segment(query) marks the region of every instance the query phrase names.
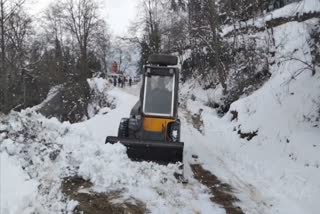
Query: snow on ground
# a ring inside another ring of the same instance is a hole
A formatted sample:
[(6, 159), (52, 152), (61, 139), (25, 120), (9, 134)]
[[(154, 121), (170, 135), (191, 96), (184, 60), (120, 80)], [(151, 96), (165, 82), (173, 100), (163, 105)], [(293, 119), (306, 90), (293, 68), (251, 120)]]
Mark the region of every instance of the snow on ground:
[[(112, 145), (105, 145), (104, 142), (107, 135), (116, 135), (121, 117), (128, 116), (131, 108), (139, 98), (120, 89), (114, 88), (107, 94), (114, 97), (116, 108), (105, 114), (99, 114), (87, 121), (77, 124), (61, 123), (54, 118), (47, 119), (30, 109), (25, 110), (20, 113), (13, 112), (7, 116), (1, 118), (0, 133), (0, 146), (1, 158), (7, 167), (1, 167), (1, 175), (7, 174), (10, 170), (23, 181), (20, 186), (15, 184), (16, 180), (1, 177), (1, 186), (13, 187), (13, 191), (23, 191), (20, 196), (14, 194), (8, 195), (6, 188), (1, 188), (1, 194), (9, 204), (4, 209), (11, 213), (21, 213), (21, 209), (28, 205), (28, 209), (24, 209), (24, 213), (48, 213), (71, 212), (76, 205), (74, 201), (68, 201), (62, 193), (60, 187), (63, 178), (77, 175), (89, 180), (94, 184), (93, 191), (106, 193), (114, 191), (121, 191), (120, 201), (133, 197), (145, 203), (147, 209), (154, 213), (225, 213), (224, 209), (212, 203), (207, 188), (191, 177), (187, 185), (180, 184), (174, 176), (174, 172), (181, 171), (178, 165), (161, 166), (154, 163), (140, 162), (132, 162), (127, 157), (125, 147), (120, 144)], [(22, 197), (28, 197), (28, 200), (20, 200)], [(18, 205), (12, 207), (13, 200)], [(28, 184), (28, 188), (23, 187)], [(15, 210), (16, 206), (20, 210)]]
[[(204, 167), (225, 180), (239, 191), (239, 198), (245, 202), (239, 205), (249, 213), (306, 213), (315, 214), (319, 213), (320, 177), (320, 144), (319, 117), (320, 101), (320, 72), (318, 67), (316, 75), (312, 76), (310, 70), (306, 69), (302, 70), (301, 74), (297, 75), (305, 65), (295, 60), (280, 62), (284, 57), (292, 55), (307, 62), (311, 61), (310, 51), (307, 43), (310, 27), (316, 23), (316, 18), (303, 22), (290, 22), (274, 28), (274, 36), (277, 49), (275, 58), (278, 62), (270, 67), (272, 75), (269, 81), (261, 88), (248, 97), (240, 99), (232, 104), (229, 112), (224, 118), (220, 119), (215, 115), (215, 111), (203, 105), (208, 101), (208, 96), (215, 98), (215, 94), (188, 85), (182, 86), (182, 91), (185, 95), (188, 91), (194, 95), (196, 101), (186, 100), (186, 108), (193, 113), (198, 113), (199, 107), (203, 109), (202, 116), (204, 124), (204, 136), (188, 125), (183, 125), (183, 139), (186, 144), (187, 159), (193, 153), (197, 154)], [(245, 133), (258, 131), (258, 135), (251, 140), (240, 139), (238, 131)], [(231, 122), (231, 111), (238, 111), (238, 118)], [(198, 142), (198, 147), (191, 141)]]
[[(244, 132), (246, 132), (258, 130), (258, 136), (251, 141), (244, 144), (240, 150), (245, 149), (247, 158), (255, 161), (256, 168), (260, 170), (267, 182), (280, 192), (296, 202), (295, 204), (303, 208), (304, 213), (319, 213), (318, 195), (320, 194), (320, 172), (319, 168), (320, 160), (320, 136), (319, 127), (314, 127), (314, 121), (312, 121), (317, 115), (319, 107), (320, 90), (319, 71), (315, 76), (311, 76), (311, 70), (305, 70), (298, 76), (292, 79), (300, 68), (305, 67), (302, 63), (295, 61), (283, 62), (279, 67), (275, 64), (271, 69), (273, 74), (270, 80), (259, 90), (249, 97), (240, 100), (232, 104), (230, 110), (238, 110), (238, 120), (231, 125), (238, 127)], [(306, 37), (308, 29), (306, 25), (310, 24), (315, 20), (310, 20), (306, 23), (300, 23), (292, 22), (275, 28), (276, 46), (282, 47), (277, 53), (276, 58), (280, 58), (291, 53), (297, 48), (296, 57), (307, 61), (311, 61), (308, 48), (305, 44), (308, 39)], [(296, 213), (302, 213), (297, 210)]]
[[(121, 145), (104, 145), (106, 135), (116, 135), (118, 127), (121, 117), (129, 115), (131, 108), (136, 102), (138, 98), (119, 89), (113, 89), (109, 94), (116, 97), (116, 109), (106, 115), (98, 115), (92, 119), (86, 122), (75, 124), (73, 127), (83, 133), (87, 132), (87, 136), (94, 139), (86, 149), (78, 148), (79, 141), (75, 141), (71, 143), (71, 139), (64, 138), (64, 144), (66, 150), (74, 151), (74, 157), (80, 164), (78, 173), (85, 178), (89, 179), (93, 182), (95, 191), (102, 192), (124, 189), (123, 198), (133, 197), (146, 203), (148, 209), (153, 213), (193, 213), (197, 212), (204, 213), (224, 213), (224, 210), (215, 206), (210, 202), (209, 197), (204, 187), (194, 180), (190, 180), (190, 185), (185, 186), (177, 181), (174, 176), (174, 172), (179, 171), (178, 165), (161, 166), (153, 163), (144, 162), (140, 163), (130, 161), (126, 155), (125, 148)], [(89, 139), (84, 142), (85, 146), (89, 143)], [(73, 139), (76, 136), (69, 136)]]
[[(320, 10), (320, 1), (318, 0), (301, 0), (303, 1), (294, 2), (283, 7), (269, 12), (266, 14), (264, 14), (260, 17), (252, 19), (246, 21), (246, 25), (248, 26), (265, 27), (266, 22), (271, 20), (274, 19), (286, 17), (293, 17), (297, 15), (301, 15), (305, 13), (319, 12)], [(223, 29), (223, 33), (221, 34), (225, 35), (231, 31), (233, 30), (234, 26), (229, 25), (231, 26), (225, 26)], [(242, 27), (238, 24), (237, 24), (236, 28), (240, 28)]]
[[(308, 83), (310, 87), (296, 87), (296, 97), (291, 99), (291, 93), (280, 100), (285, 103), (279, 108), (265, 109), (266, 101), (273, 108), (278, 99), (267, 99), (270, 95), (270, 88), (274, 88), (271, 94), (288, 89), (279, 86), (279, 80), (286, 81), (286, 72), (276, 72), (271, 82), (252, 95), (233, 104), (231, 108), (239, 111), (238, 121), (230, 123), (230, 115), (220, 119), (213, 110), (204, 105), (206, 94), (200, 90), (193, 90), (197, 100), (186, 100), (186, 108), (196, 114), (199, 108), (203, 109), (204, 132), (202, 134), (191, 125), (187, 119), (187, 112), (182, 109), (180, 115), (182, 122), (182, 139), (185, 143), (184, 161), (185, 165), (185, 175), (190, 184), (185, 185), (178, 183), (173, 174), (179, 170), (177, 165), (162, 166), (152, 163), (130, 161), (126, 155), (125, 147), (120, 144), (104, 145), (106, 135), (116, 135), (120, 119), (129, 115), (131, 108), (138, 99), (139, 86), (124, 89), (114, 88), (107, 92), (109, 96), (114, 98), (115, 109), (111, 109), (106, 113), (99, 113), (89, 120), (77, 124), (61, 123), (55, 119), (47, 119), (30, 109), (17, 113), (13, 112), (7, 116), (1, 116), (0, 128), (1, 182), (1, 199), (5, 198), (6, 205), (2, 206), (6, 213), (47, 213), (71, 212), (76, 205), (74, 201), (68, 201), (61, 192), (60, 186), (63, 178), (76, 175), (89, 180), (94, 184), (93, 191), (100, 192), (121, 191), (121, 197), (117, 202), (133, 197), (145, 203), (147, 208), (152, 213), (226, 213), (223, 209), (211, 202), (208, 189), (195, 180), (188, 164), (197, 162), (190, 157), (194, 154), (199, 156), (198, 162), (217, 176), (233, 186), (238, 197), (242, 201), (238, 203), (246, 213), (258, 214), (265, 213), (316, 213), (320, 206), (316, 202), (319, 192), (319, 169), (313, 166), (311, 161), (319, 161), (319, 142), (315, 142), (319, 137), (318, 129), (314, 130), (296, 116), (289, 123), (293, 128), (286, 132), (288, 125), (286, 121), (274, 123), (279, 116), (287, 120), (297, 113), (313, 110), (309, 108), (312, 99), (303, 101), (305, 106), (294, 107), (294, 99), (304, 99), (306, 92), (309, 98), (317, 94), (313, 88), (318, 84), (309, 74), (302, 75), (300, 80), (293, 84), (302, 85)], [(244, 131), (259, 129), (259, 134), (249, 142), (240, 138), (233, 129), (240, 124)], [(303, 140), (307, 134), (311, 136), (309, 144), (317, 145), (315, 150), (310, 149)], [(292, 160), (289, 156), (290, 152), (299, 152), (296, 160)], [(290, 144), (285, 141), (286, 137), (290, 137)], [(309, 167), (304, 165), (308, 159)], [(275, 128), (280, 132), (272, 132)], [(182, 93), (187, 91), (184, 87)], [(12, 203), (17, 204), (13, 208)]]
[[(91, 88), (107, 97), (111, 97), (115, 108), (106, 108), (93, 112), (98, 114), (89, 120), (77, 124), (61, 123), (55, 118), (47, 119), (30, 109), (18, 113), (13, 112), (7, 116), (0, 115), (0, 180), (1, 213), (52, 213), (71, 212), (76, 205), (75, 201), (70, 201), (62, 194), (60, 186), (65, 177), (77, 175), (89, 180), (94, 184), (93, 191), (100, 192), (122, 191), (120, 201), (133, 197), (144, 202), (151, 213), (226, 213), (223, 209), (209, 200), (208, 189), (193, 179), (191, 170), (187, 164), (196, 162), (190, 157), (194, 154), (199, 156), (199, 163), (235, 188), (236, 194), (240, 200), (239, 204), (246, 213), (259, 214), (263, 213), (296, 214), (304, 213), (317, 214), (320, 207), (318, 201), (320, 193), (320, 142), (319, 121), (315, 120), (319, 105), (320, 90), (319, 71), (314, 77), (307, 69), (294, 79), (291, 78), (303, 65), (295, 61), (274, 64), (271, 68), (272, 77), (263, 87), (248, 97), (239, 100), (231, 105), (231, 110), (238, 111), (238, 118), (232, 122), (230, 113), (221, 119), (216, 115), (215, 111), (203, 105), (210, 99), (219, 99), (222, 94), (220, 90), (202, 91), (198, 85), (185, 84), (181, 91), (186, 109), (181, 109), (180, 114), (182, 121), (182, 139), (185, 143), (184, 161), (185, 165), (185, 175), (189, 180), (189, 184), (183, 185), (174, 178), (173, 173), (179, 170), (177, 165), (162, 166), (145, 162), (139, 163), (130, 161), (126, 155), (125, 148), (121, 144), (111, 145), (103, 144), (107, 135), (116, 135), (121, 117), (127, 117), (138, 98), (139, 85), (123, 89), (109, 87), (103, 78), (89, 81)], [(309, 20), (301, 23), (291, 22), (274, 28), (274, 34), (277, 50), (275, 59), (279, 59), (294, 52), (295, 56), (310, 62), (309, 50), (306, 42), (309, 28), (315, 20)], [(189, 113), (199, 113), (199, 108), (203, 109), (202, 116), (204, 126), (202, 134), (192, 126), (187, 118)], [(258, 131), (258, 135), (251, 140), (241, 139), (236, 132), (247, 132)], [(190, 98), (191, 92), (194, 96), (193, 102)]]
[(287, 17), (294, 16), (298, 14), (301, 15), (304, 13), (315, 12), (320, 11), (320, 2), (317, 0), (301, 0), (303, 1), (294, 2), (276, 10), (272, 11), (271, 11), (268, 13), (262, 18), (257, 19), (258, 23), (261, 21), (269, 21), (269, 20), (283, 17)]
[(32, 210), (33, 202), (35, 201), (37, 193), (37, 188), (38, 184), (35, 180), (31, 180), (25, 171), (23, 171), (18, 161), (14, 157), (10, 157), (5, 151), (0, 154), (0, 167), (1, 171), (0, 176), (0, 213), (12, 214), (17, 213), (32, 213), (33, 209)]
[(317, 0), (301, 0), (303, 1), (294, 2), (276, 10), (270, 12), (265, 18), (265, 20), (269, 20), (281, 17), (295, 16), (297, 14), (301, 14), (305, 13), (312, 12), (320, 11), (320, 2)]

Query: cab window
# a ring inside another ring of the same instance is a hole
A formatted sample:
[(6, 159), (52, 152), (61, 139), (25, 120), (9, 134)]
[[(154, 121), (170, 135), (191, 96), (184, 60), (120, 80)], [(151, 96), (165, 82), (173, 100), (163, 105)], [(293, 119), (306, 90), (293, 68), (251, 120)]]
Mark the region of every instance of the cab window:
[(146, 76), (145, 82), (144, 99), (144, 103), (143, 110), (145, 114), (150, 115), (169, 116), (173, 116), (173, 112), (174, 80), (174, 76), (168, 76), (153, 75), (149, 76)]

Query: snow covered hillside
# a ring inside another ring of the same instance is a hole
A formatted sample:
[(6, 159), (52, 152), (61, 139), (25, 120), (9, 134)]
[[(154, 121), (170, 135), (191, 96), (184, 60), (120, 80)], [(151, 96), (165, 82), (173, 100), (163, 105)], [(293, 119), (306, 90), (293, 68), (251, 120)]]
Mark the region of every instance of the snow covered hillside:
[[(198, 84), (189, 82), (182, 87), (181, 94), (184, 98), (184, 107), (192, 114), (199, 114), (200, 107), (202, 119), (201, 130), (202, 134), (186, 132), (185, 139), (198, 134), (199, 147), (194, 152), (199, 153), (205, 167), (235, 186), (243, 193), (243, 189), (252, 189), (251, 199), (260, 201), (265, 210), (261, 213), (307, 213), (314, 214), (319, 213), (320, 173), (320, 68), (316, 66), (314, 76), (311, 69), (305, 66), (312, 61), (311, 51), (308, 42), (312, 38), (308, 36), (311, 29), (316, 27), (320, 19), (314, 18), (302, 22), (292, 21), (273, 28), (273, 35), (275, 43), (275, 62), (270, 66), (271, 77), (261, 88), (247, 97), (243, 97), (232, 104), (228, 113), (219, 120), (214, 110), (204, 105), (221, 97), (221, 90), (202, 90)], [(285, 16), (290, 15), (294, 8), (296, 13), (300, 10), (319, 11), (319, 1), (301, 1), (275, 11), (274, 14)], [(216, 165), (224, 165), (230, 172), (226, 173)], [(211, 155), (203, 156), (203, 151), (210, 151)], [(262, 33), (258, 33), (246, 36), (256, 36)], [(216, 157), (216, 161), (212, 161), (212, 157)], [(255, 24), (260, 24), (259, 18)], [(309, 7), (311, 3), (314, 7)]]

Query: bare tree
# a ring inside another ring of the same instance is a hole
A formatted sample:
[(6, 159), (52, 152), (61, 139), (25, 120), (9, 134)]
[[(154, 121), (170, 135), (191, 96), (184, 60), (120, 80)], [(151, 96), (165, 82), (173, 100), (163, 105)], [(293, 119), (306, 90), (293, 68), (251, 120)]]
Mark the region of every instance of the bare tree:
[(45, 21), (44, 25), (45, 24), (44, 28), (48, 36), (49, 34), (54, 40), (58, 39), (62, 44), (64, 37), (64, 28), (63, 23), (64, 25), (63, 14), (63, 9), (62, 5), (58, 3), (53, 4), (49, 5), (49, 6), (45, 12), (44, 21)]
[[(216, 0), (190, 0), (188, 5), (189, 15), (189, 29), (191, 40), (191, 46), (193, 52), (194, 64), (200, 65), (201, 75), (206, 79), (210, 76), (217, 76), (219, 81), (223, 88), (225, 93), (227, 90), (226, 78), (227, 74), (227, 67), (223, 60), (224, 48), (225, 43), (222, 39), (220, 35), (221, 27), (220, 17), (217, 8), (218, 8)], [(215, 75), (211, 75), (212, 71)]]
[(96, 54), (100, 62), (101, 66), (102, 72), (106, 74), (108, 70), (108, 58), (110, 58), (110, 51), (111, 47), (110, 40), (110, 35), (108, 31), (107, 30), (105, 21), (101, 20), (100, 20), (96, 31), (95, 32), (93, 36), (93, 42), (92, 49), (95, 50), (95, 54)]
[(7, 69), (6, 60), (6, 49), (7, 33), (8, 29), (6, 29), (6, 26), (10, 18), (20, 10), (23, 5), (25, 1), (26, 0), (0, 0), (0, 31), (1, 29), (0, 36), (0, 49), (1, 53), (0, 58), (0, 111), (4, 111), (8, 110), (9, 100), (8, 92), (9, 90), (9, 74)]
[(67, 28), (77, 41), (78, 46), (80, 54), (80, 58), (79, 62), (80, 66), (81, 78), (86, 78), (90, 77), (90, 73), (88, 67), (88, 52), (89, 42), (90, 42), (99, 22), (98, 13), (98, 5), (95, 1), (91, 0), (67, 0), (65, 7), (65, 23)]
[(216, 65), (216, 71), (218, 74), (219, 81), (223, 88), (225, 92), (227, 91), (226, 78), (226, 71), (227, 73), (226, 65), (222, 62), (221, 58), (222, 54), (222, 49), (223, 43), (222, 43), (220, 35), (221, 25), (218, 12), (216, 8), (215, 1), (213, 0), (205, 0), (204, 3), (204, 7), (206, 8), (205, 13), (206, 11), (205, 16), (207, 17), (211, 32), (212, 38), (209, 44), (209, 46), (212, 50), (214, 55), (213, 62), (214, 65)]
[(44, 22), (43, 23), (43, 28), (45, 32), (46, 42), (50, 44), (55, 48), (50, 52), (54, 52), (51, 57), (50, 63), (48, 63), (48, 72), (53, 81), (51, 82), (55, 85), (62, 83), (65, 79), (67, 73), (64, 68), (63, 51), (65, 41), (67, 37), (67, 33), (64, 30), (64, 23), (63, 8), (61, 4), (58, 2), (50, 5), (47, 9), (43, 18)]

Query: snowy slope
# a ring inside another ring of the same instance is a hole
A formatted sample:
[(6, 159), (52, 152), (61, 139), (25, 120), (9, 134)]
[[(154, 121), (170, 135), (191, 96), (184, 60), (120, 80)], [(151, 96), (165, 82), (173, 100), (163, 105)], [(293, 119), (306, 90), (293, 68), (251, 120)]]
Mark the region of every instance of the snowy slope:
[[(296, 204), (302, 206), (304, 213), (318, 213), (319, 209), (318, 198), (320, 191), (320, 139), (320, 133), (319, 128), (314, 120), (317, 116), (320, 107), (319, 103), (320, 93), (320, 80), (319, 69), (315, 76), (311, 76), (311, 70), (305, 70), (298, 76), (293, 79), (291, 78), (304, 66), (301, 62), (290, 60), (279, 65), (274, 65), (271, 69), (273, 74), (270, 80), (259, 90), (249, 97), (240, 100), (232, 105), (230, 109), (238, 111), (238, 120), (232, 124), (235, 128), (241, 126), (241, 130), (245, 132), (258, 130), (258, 136), (251, 141), (238, 147), (246, 150), (247, 161), (254, 161), (257, 168), (263, 172), (263, 176), (265, 180), (279, 191), (296, 202)], [(310, 20), (303, 23), (291, 22), (275, 28), (276, 47), (283, 47), (277, 49), (276, 56), (278, 59), (291, 53), (296, 49), (295, 57), (307, 61), (311, 61), (310, 50), (306, 44), (308, 32), (308, 25), (312, 25), (316, 20)], [(229, 115), (224, 119), (230, 119)], [(295, 213), (302, 213), (298, 211)]]
[[(271, 20), (274, 19), (280, 18), (293, 17), (298, 15), (302, 15), (306, 13), (319, 12), (320, 10), (320, 1), (318, 0), (301, 0), (303, 1), (294, 2), (276, 10), (274, 10), (262, 15), (261, 17), (256, 18), (246, 21), (246, 25), (248, 26), (265, 27), (266, 22)], [(225, 35), (231, 31), (233, 30), (234, 26), (225, 26), (223, 29), (223, 33), (221, 34)], [(238, 24), (237, 24), (236, 28), (240, 28), (242, 27)]]
[[(198, 113), (199, 109), (203, 109), (202, 115), (204, 126), (203, 135), (188, 126), (184, 139), (195, 137), (195, 141), (200, 142), (198, 147), (194, 147), (194, 153), (198, 154), (205, 167), (226, 180), (239, 190), (239, 197), (245, 200), (257, 201), (258, 209), (262, 209), (264, 213), (303, 213), (318, 214), (320, 209), (319, 201), (320, 189), (320, 128), (319, 120), (320, 114), (320, 68), (313, 77), (311, 71), (305, 68), (305, 64), (295, 60), (282, 60), (290, 55), (308, 63), (312, 62), (308, 43), (310, 30), (319, 19), (311, 19), (303, 22), (290, 22), (274, 28), (274, 33), (276, 52), (276, 63), (271, 66), (270, 71), (272, 75), (269, 81), (265, 83), (262, 87), (251, 95), (235, 102), (231, 105), (229, 113), (222, 119), (218, 119), (214, 110), (209, 108), (204, 105), (209, 98), (218, 99), (220, 92), (215, 90), (204, 91), (189, 84), (182, 86), (182, 95), (193, 94), (196, 101), (186, 100), (185, 107), (192, 113)], [(289, 8), (301, 8), (303, 3), (307, 9), (319, 11), (319, 1), (302, 1), (273, 12), (285, 15)], [(248, 133), (257, 131), (257, 135), (250, 141), (240, 138), (239, 132)], [(246, 207), (249, 202), (243, 206), (249, 213), (257, 207)], [(231, 122), (233, 110), (238, 113), (237, 118)], [(187, 144), (191, 151), (193, 144)], [(315, 3), (309, 7), (307, 3)]]

